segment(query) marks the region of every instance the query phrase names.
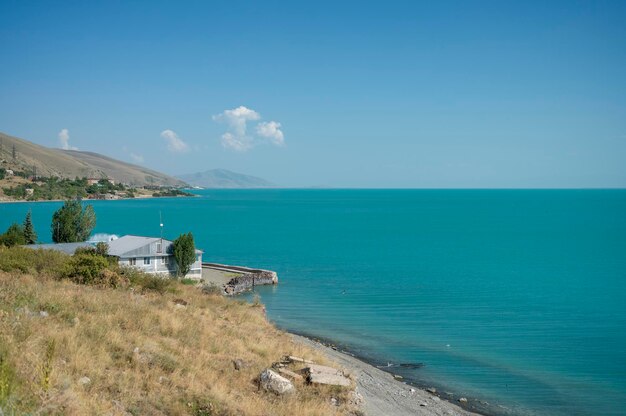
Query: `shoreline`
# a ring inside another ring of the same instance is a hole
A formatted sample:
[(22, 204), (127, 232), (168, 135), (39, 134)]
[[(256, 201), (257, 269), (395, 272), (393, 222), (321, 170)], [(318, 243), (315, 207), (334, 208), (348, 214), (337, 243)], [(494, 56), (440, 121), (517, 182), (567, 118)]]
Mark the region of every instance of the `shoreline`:
[(357, 386), (356, 391), (363, 398), (362, 409), (365, 415), (372, 416), (381, 416), (392, 415), (396, 416), (425, 415), (439, 416), (448, 415), (473, 416), (486, 416), (472, 404), (472, 399), (465, 401), (462, 407), (460, 402), (453, 402), (450, 397), (440, 396), (438, 391), (434, 394), (422, 387), (398, 380), (390, 373), (346, 351), (335, 349), (306, 336), (286, 331), (296, 343), (303, 344), (320, 352), (336, 363), (348, 369), (351, 374), (355, 377)]
[[(82, 201), (102, 201), (109, 202), (122, 201), (126, 201), (144, 199), (155, 199), (178, 198), (194, 198), (199, 195), (181, 196), (174, 196), (162, 197), (164, 196), (155, 197), (151, 195), (141, 195), (133, 198), (107, 199), (82, 199)], [(6, 200), (0, 199), (0, 204), (28, 203), (33, 203), (56, 202), (65, 202), (66, 199), (37, 200), (36, 201), (22, 200)]]

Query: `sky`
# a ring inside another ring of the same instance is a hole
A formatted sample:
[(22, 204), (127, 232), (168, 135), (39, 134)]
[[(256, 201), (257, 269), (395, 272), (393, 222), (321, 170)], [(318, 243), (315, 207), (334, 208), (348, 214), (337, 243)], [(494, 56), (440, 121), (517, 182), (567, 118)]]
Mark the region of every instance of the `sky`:
[(451, 188), (626, 187), (626, 2), (622, 1), (367, 2), (221, 1), (0, 1), (0, 131), (50, 147), (93, 151), (171, 174), (184, 174), (219, 168), (255, 175), (286, 187), (328, 186), (333, 187)]

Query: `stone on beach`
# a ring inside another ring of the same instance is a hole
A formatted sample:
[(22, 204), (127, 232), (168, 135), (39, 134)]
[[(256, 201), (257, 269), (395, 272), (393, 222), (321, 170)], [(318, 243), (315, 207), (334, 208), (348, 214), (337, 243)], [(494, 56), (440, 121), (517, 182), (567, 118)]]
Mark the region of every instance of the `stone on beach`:
[(301, 375), (294, 372), (285, 368), (278, 368), (277, 371), (282, 375), (290, 378), (296, 380), (303, 381), (304, 379)]
[(266, 391), (272, 392), (278, 395), (289, 394), (295, 392), (295, 388), (290, 380), (285, 378), (273, 371), (269, 369), (265, 369), (260, 375), (259, 379), (260, 387)]
[(285, 356), (283, 359), (283, 361), (291, 363), (299, 363), (310, 364), (314, 364), (314, 362), (310, 360), (305, 359), (295, 356)]
[(351, 382), (348, 378), (344, 376), (342, 371), (334, 368), (315, 364), (311, 364), (303, 370), (307, 377), (307, 382), (314, 384), (319, 384), (341, 386), (350, 386)]

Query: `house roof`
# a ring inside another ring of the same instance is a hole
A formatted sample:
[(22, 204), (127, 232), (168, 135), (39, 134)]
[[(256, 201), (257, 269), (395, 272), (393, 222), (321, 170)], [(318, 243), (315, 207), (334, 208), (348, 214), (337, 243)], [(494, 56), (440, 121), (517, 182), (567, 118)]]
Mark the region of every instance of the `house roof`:
[[(131, 235), (127, 235), (117, 239), (107, 242), (109, 248), (107, 254), (118, 257), (134, 257), (157, 256), (166, 256), (170, 255), (168, 248), (174, 243), (169, 240), (163, 239), (162, 253), (151, 253), (150, 249), (141, 249), (153, 243), (160, 242), (162, 238), (154, 237), (148, 237)], [(41, 244), (34, 244), (24, 246), (33, 249), (49, 249), (59, 251), (68, 254), (73, 255), (78, 248), (89, 247), (95, 247), (95, 243), (83, 242), (75, 243)], [(203, 251), (196, 249), (196, 255), (204, 253)]]
[[(149, 237), (130, 235), (126, 235), (108, 243), (109, 249), (107, 254), (120, 257), (135, 256), (141, 257), (145, 254), (139, 253), (138, 250), (153, 243), (163, 242), (163, 252), (158, 254), (159, 256), (168, 255), (169, 253), (167, 248), (174, 243), (169, 240), (158, 238), (160, 237)], [(204, 253), (201, 250), (195, 249), (196, 254)]]
[(78, 248), (94, 247), (94, 245), (90, 243), (86, 242), (78, 242), (76, 243), (69, 243), (47, 244), (36, 244), (26, 245), (25, 247), (33, 249), (39, 249), (54, 250), (62, 252), (71, 255), (73, 255)]

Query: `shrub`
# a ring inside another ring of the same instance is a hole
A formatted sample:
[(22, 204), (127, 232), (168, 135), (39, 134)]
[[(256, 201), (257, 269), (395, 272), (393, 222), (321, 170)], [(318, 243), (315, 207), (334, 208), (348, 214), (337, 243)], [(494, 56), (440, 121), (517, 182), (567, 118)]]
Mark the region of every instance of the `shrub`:
[(70, 258), (64, 274), (63, 275), (76, 283), (83, 284), (95, 284), (99, 283), (102, 274), (109, 264), (106, 258), (96, 255), (84, 253), (76, 254)]
[(24, 235), (24, 230), (22, 226), (15, 223), (10, 226), (4, 234), (0, 235), (0, 244), (5, 246), (10, 247), (18, 245), (23, 245), (27, 243), (26, 239)]
[(71, 257), (55, 250), (45, 250), (41, 249), (35, 250), (23, 247), (16, 246), (11, 248), (4, 247), (0, 247), (0, 270), (7, 272), (13, 272), (18, 271), (24, 273), (31, 272), (48, 275), (54, 277), (60, 277)]
[(174, 285), (175, 281), (166, 277), (155, 276), (148, 274), (129, 266), (124, 266), (119, 268), (119, 274), (124, 278), (132, 285), (141, 288), (141, 292), (152, 291), (161, 294), (169, 292), (175, 292)]

